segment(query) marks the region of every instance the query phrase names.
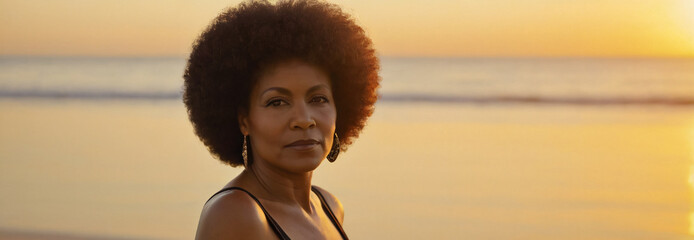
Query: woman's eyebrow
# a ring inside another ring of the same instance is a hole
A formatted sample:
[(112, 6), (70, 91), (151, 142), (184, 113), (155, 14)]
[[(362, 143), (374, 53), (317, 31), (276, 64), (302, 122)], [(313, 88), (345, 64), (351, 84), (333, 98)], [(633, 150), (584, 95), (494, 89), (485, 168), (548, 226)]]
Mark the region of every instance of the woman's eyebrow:
[(291, 96), (292, 95), (291, 91), (285, 88), (277, 87), (272, 87), (263, 91), (260, 95), (261, 96), (262, 96), (266, 93), (270, 91), (276, 91), (280, 93), (280, 94), (287, 95)]
[(314, 86), (310, 88), (307, 92), (307, 94), (309, 94), (313, 92), (317, 91), (322, 88), (327, 89), (325, 90), (329, 90), (328, 86), (324, 84), (321, 84)]

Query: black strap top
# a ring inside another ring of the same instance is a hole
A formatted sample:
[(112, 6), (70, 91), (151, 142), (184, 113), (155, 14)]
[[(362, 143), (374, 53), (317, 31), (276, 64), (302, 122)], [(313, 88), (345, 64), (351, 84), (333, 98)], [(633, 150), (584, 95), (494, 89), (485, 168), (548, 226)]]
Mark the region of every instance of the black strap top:
[[(279, 239), (286, 240), (290, 240), (289, 236), (285, 233), (279, 225), (270, 215), (257, 198), (252, 194), (246, 190), (242, 188), (238, 187), (229, 187), (221, 190), (212, 195), (208, 201), (218, 194), (226, 191), (235, 190), (239, 190), (244, 192), (250, 196), (259, 206), (262, 210), (273, 232), (277, 235)], [(324, 197), (321, 193), (316, 187), (312, 186), (311, 189), (319, 198), (323, 209), (326, 214), (333, 224), (337, 229), (343, 239), (349, 239), (340, 224), (330, 207), (327, 203)]]

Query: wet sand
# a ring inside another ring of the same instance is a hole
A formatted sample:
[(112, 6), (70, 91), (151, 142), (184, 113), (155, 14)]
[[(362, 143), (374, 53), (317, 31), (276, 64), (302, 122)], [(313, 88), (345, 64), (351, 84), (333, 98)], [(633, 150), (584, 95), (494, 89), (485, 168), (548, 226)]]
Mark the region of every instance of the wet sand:
[[(616, 108), (491, 106), (403, 104), (381, 105), (360, 138), (332, 164), (326, 162), (316, 171), (313, 182), (339, 197), (345, 207), (345, 230), (352, 239), (684, 239), (691, 237), (691, 189), (694, 130), (694, 109), (652, 108)], [(91, 103), (71, 102), (58, 104), (0, 101), (0, 108), (9, 113), (0, 115), (0, 205), (0, 228), (54, 230), (81, 235), (0, 232), (0, 239), (117, 239), (97, 236), (136, 237), (140, 239), (193, 239), (201, 208), (206, 199), (240, 171), (226, 166), (213, 159), (195, 136), (180, 103)]]
[(122, 238), (109, 237), (97, 236), (90, 236), (73, 234), (61, 233), (39, 232), (22, 231), (1, 229), (0, 232), (0, 239), (5, 240), (44, 240), (48, 239), (55, 240), (134, 240), (136, 239)]

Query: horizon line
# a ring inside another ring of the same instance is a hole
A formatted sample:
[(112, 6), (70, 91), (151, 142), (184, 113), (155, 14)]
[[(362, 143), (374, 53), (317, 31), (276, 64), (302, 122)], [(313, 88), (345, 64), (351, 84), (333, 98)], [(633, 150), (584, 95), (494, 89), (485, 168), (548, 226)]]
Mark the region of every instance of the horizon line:
[[(416, 59), (694, 59), (694, 55), (452, 55), (448, 56), (440, 55), (376, 55), (380, 58)], [(187, 59), (188, 55), (106, 55), (82, 55), (78, 54), (74, 55), (58, 54), (0, 54), (0, 58), (87, 58), (92, 58), (131, 59), (164, 58), (170, 58)]]
[[(475, 104), (515, 104), (538, 105), (571, 105), (594, 106), (657, 106), (690, 107), (694, 106), (694, 98), (685, 96), (577, 96), (526, 95), (522, 94), (480, 95), (441, 95), (410, 92), (412, 93), (379, 93), (379, 102), (409, 103), (413, 102), (426, 103)], [(183, 91), (157, 91), (153, 92), (123, 91), (86, 91), (82, 90), (72, 91), (48, 90), (0, 90), (0, 99), (43, 99), (110, 100), (182, 100)]]

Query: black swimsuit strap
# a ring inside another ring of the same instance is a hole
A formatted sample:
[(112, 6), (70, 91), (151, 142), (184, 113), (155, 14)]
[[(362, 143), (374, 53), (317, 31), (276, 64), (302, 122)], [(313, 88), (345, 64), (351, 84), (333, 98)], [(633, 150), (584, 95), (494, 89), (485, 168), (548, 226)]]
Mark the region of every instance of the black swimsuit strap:
[(326, 213), (339, 232), (343, 239), (347, 240), (348, 238), (341, 225), (334, 214), (330, 207), (327, 203), (324, 197), (320, 191), (314, 186), (310, 187), (314, 193), (319, 197), (323, 209)]
[(218, 194), (226, 191), (233, 190), (239, 190), (244, 192), (250, 196), (258, 205), (262, 210), (269, 224), (273, 231), (280, 239), (284, 240), (288, 240), (290, 239), (288, 235), (283, 231), (279, 225), (271, 216), (256, 197), (245, 189), (238, 187), (229, 187), (223, 189), (212, 195), (208, 201)]
[[(212, 195), (207, 201), (209, 202), (213, 197), (223, 192), (233, 190), (239, 190), (244, 192), (250, 196), (258, 205), (262, 210), (269, 224), (273, 231), (280, 239), (285, 240), (290, 240), (289, 236), (285, 233), (279, 225), (271, 216), (256, 197), (245, 189), (238, 187), (229, 187), (221, 190)], [(336, 227), (343, 239), (349, 239), (335, 216), (333, 212), (320, 191), (316, 187), (312, 186), (311, 188), (314, 193), (319, 197), (321, 204), (322, 208), (333, 224)]]

